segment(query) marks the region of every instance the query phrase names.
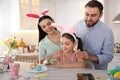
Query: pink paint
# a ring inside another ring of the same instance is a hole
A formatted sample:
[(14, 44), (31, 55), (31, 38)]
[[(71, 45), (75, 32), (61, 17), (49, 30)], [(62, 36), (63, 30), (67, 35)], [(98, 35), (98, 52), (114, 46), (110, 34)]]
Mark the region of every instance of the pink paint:
[(61, 31), (65, 30), (64, 29), (64, 27), (58, 24), (52, 23), (51, 25), (56, 28), (60, 30)]
[(9, 64), (10, 68), (10, 78), (17, 78), (19, 71), (20, 65), (17, 63), (11, 63)]

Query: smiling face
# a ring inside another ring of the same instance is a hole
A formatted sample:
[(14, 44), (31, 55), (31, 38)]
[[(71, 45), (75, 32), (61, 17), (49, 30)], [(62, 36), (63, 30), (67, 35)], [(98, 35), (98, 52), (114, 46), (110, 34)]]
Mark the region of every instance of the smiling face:
[(62, 44), (62, 48), (64, 52), (64, 53), (68, 53), (73, 52), (74, 48), (76, 45), (76, 43), (73, 36), (72, 35), (68, 33), (64, 33), (62, 36), (61, 40)]
[(71, 40), (65, 37), (62, 37), (61, 41), (62, 43), (62, 48), (65, 53), (67, 53), (72, 52), (75, 46), (75, 43), (71, 41)]
[(47, 18), (43, 20), (42, 20), (39, 24), (44, 32), (48, 33), (49, 34), (53, 32), (54, 28), (54, 27), (51, 26), (51, 23), (53, 23), (53, 21)]
[(86, 7), (85, 10), (85, 21), (87, 26), (90, 27), (94, 26), (102, 16), (102, 14), (97, 7)]

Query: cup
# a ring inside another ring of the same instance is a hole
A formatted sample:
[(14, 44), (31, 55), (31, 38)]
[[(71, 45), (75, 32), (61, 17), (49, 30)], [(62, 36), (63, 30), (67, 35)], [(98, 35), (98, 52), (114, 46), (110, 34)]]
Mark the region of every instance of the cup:
[(10, 68), (10, 78), (17, 78), (18, 76), (20, 65), (19, 63), (11, 63), (9, 64)]
[(4, 59), (3, 63), (7, 65), (13, 61), (12, 58), (13, 57), (6, 56)]

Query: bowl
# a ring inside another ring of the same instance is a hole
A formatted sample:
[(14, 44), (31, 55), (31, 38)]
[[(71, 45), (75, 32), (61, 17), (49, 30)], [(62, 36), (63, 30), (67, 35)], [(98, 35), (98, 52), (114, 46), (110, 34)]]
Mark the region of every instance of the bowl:
[(114, 78), (113, 76), (109, 75), (108, 74), (108, 79), (111, 80), (120, 80), (120, 78)]

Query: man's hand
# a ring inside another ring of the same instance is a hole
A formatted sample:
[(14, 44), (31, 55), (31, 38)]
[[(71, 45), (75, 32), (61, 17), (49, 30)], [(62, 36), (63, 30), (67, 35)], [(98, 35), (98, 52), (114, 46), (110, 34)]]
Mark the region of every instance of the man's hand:
[(78, 51), (76, 52), (81, 54), (79, 54), (80, 56), (80, 57), (86, 60), (88, 60), (89, 56), (87, 52), (85, 51), (76, 50)]

